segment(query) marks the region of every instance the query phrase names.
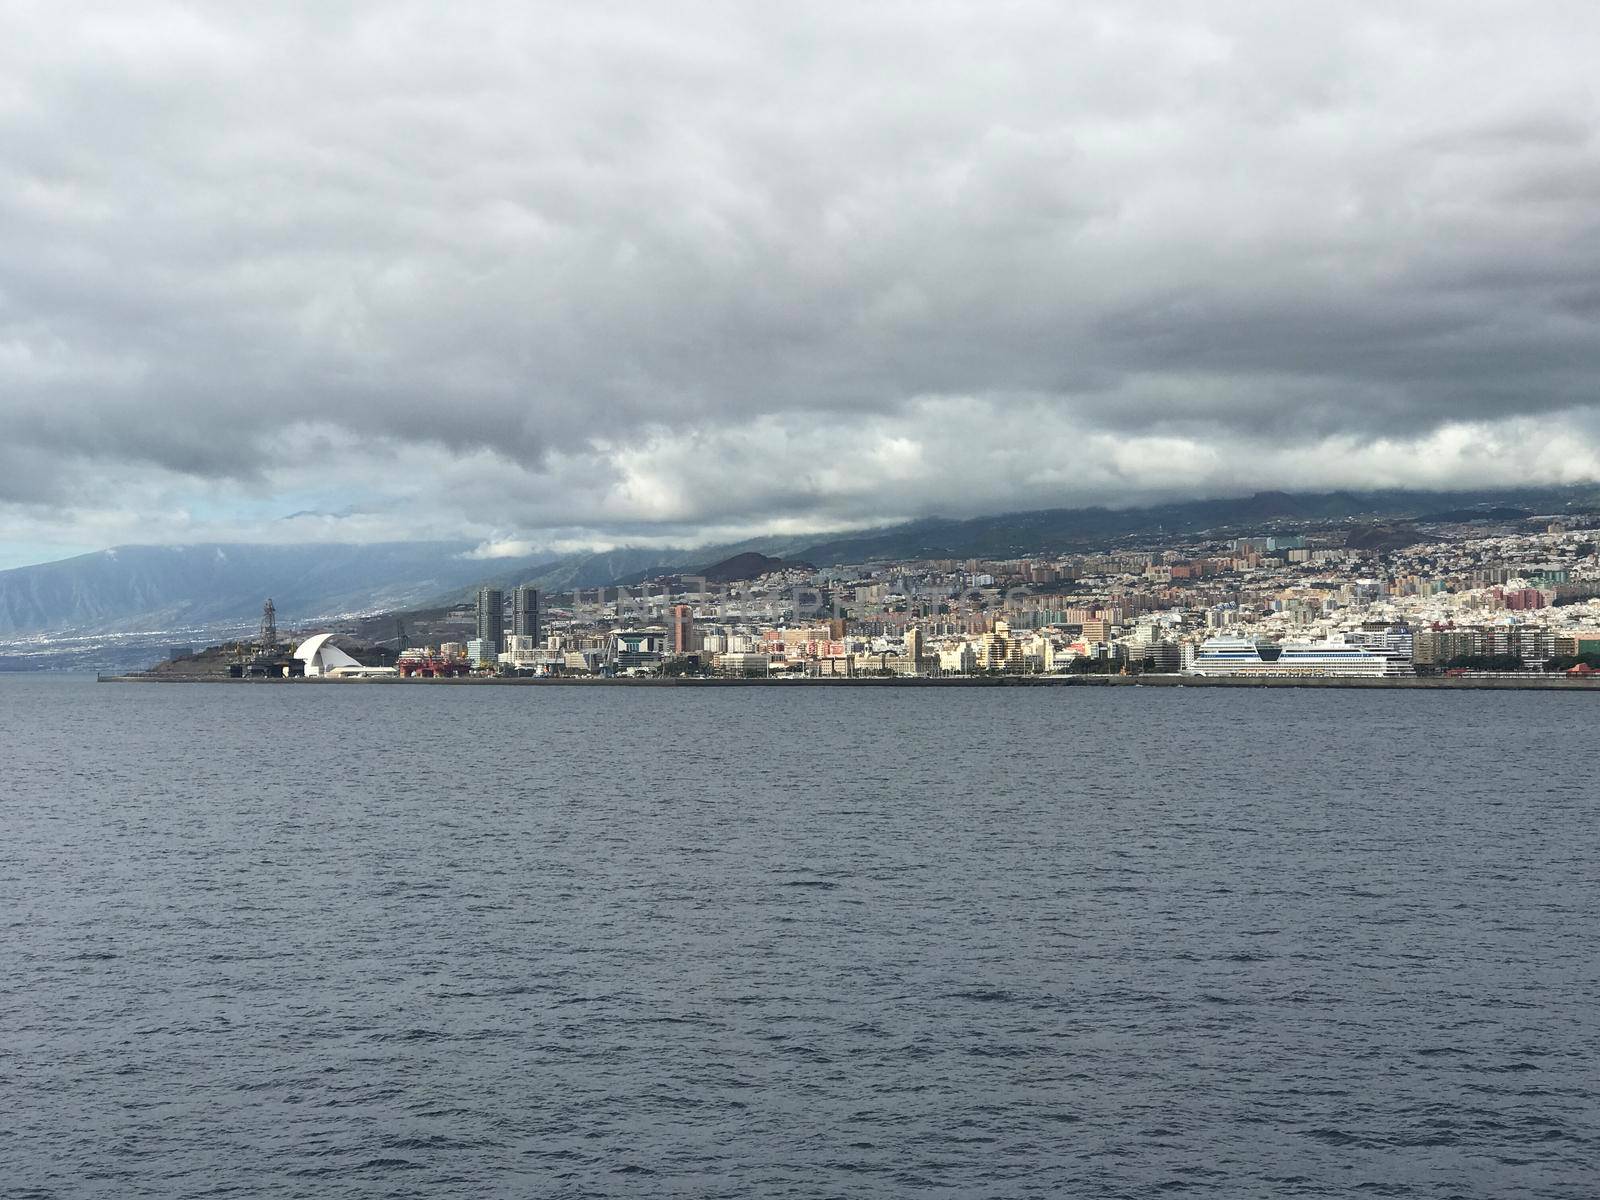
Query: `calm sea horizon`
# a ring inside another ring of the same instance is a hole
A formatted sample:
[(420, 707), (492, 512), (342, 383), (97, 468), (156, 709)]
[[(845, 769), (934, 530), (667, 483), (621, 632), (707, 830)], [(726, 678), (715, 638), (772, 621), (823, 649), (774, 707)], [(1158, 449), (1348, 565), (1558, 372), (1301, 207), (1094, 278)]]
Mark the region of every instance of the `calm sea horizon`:
[(1592, 697), (1555, 693), (1171, 689), (677, 689), (111, 686), (74, 677), (0, 674), (0, 730), (7, 753), (0, 850), (1, 1194), (33, 1197), (428, 1196), (1510, 1196), (1593, 1197), (1600, 1189), (1600, 901)]

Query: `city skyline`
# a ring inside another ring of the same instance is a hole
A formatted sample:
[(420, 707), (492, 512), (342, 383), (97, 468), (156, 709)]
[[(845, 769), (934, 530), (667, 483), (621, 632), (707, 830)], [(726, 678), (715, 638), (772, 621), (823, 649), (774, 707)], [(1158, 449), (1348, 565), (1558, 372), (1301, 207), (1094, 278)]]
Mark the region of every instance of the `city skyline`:
[[(1459, 685), (1588, 685), (1600, 663), (1600, 516), (1592, 509), (1553, 519), (1500, 510), (1461, 511), (1404, 527), (1362, 522), (1279, 523), (1275, 532), (1141, 537), (1104, 543), (1083, 553), (977, 557), (917, 556), (823, 566), (754, 557), (745, 574), (672, 572), (629, 585), (571, 589), (546, 596), (532, 585), (480, 588), (470, 604), (303, 626), (307, 657), (338, 635), (366, 658), (342, 660), (341, 671), (352, 677), (461, 678), (757, 677), (772, 680), (1030, 676), (1067, 682), (1110, 675), (1248, 683), (1354, 680), (1393, 686)], [(296, 673), (296, 662), (262, 642), (258, 654), (237, 643), (178, 657), (158, 677)], [(374, 643), (361, 643), (360, 630), (383, 632)], [(386, 636), (389, 628), (413, 634), (400, 642)]]

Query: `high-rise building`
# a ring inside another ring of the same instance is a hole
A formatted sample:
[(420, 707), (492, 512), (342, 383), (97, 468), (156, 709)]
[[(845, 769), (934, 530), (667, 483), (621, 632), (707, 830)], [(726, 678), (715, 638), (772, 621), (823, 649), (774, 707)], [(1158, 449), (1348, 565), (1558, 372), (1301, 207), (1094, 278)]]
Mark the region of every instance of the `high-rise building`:
[(694, 651), (693, 610), (690, 605), (681, 604), (673, 606), (671, 614), (672, 648), (675, 654), (687, 654)]
[(536, 641), (540, 638), (540, 594), (538, 589), (530, 585), (521, 585), (515, 591), (513, 601), (513, 627), (512, 632), (515, 636), (531, 638)]
[(1110, 622), (1102, 617), (1085, 620), (1081, 624), (1081, 637), (1087, 643), (1106, 643), (1110, 641)]
[(924, 641), (922, 631), (916, 625), (907, 629), (905, 636), (906, 657), (915, 665), (924, 657)]
[(477, 597), (476, 624), (477, 640), (497, 655), (504, 649), (504, 606), (502, 590), (498, 588), (484, 587), (479, 589)]

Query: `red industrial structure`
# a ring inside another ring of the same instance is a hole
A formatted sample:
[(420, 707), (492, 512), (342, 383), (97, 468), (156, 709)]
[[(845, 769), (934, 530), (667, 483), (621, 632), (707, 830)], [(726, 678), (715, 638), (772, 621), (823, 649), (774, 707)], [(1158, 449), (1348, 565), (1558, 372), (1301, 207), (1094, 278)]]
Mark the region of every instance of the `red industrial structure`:
[(401, 659), (397, 664), (401, 677), (441, 678), (470, 675), (472, 666), (464, 661), (430, 656), (418, 658)]

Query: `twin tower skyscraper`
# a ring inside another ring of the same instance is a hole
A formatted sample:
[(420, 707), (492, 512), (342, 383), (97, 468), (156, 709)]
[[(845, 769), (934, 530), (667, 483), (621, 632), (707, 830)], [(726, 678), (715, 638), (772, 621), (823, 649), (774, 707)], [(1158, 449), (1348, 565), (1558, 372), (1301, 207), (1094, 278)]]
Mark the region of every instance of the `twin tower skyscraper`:
[[(496, 654), (506, 650), (504, 594), (501, 588), (483, 587), (478, 590), (476, 613), (476, 634), (479, 641), (492, 645)], [(536, 642), (540, 639), (540, 591), (531, 585), (521, 585), (513, 593), (512, 635), (529, 638)]]

